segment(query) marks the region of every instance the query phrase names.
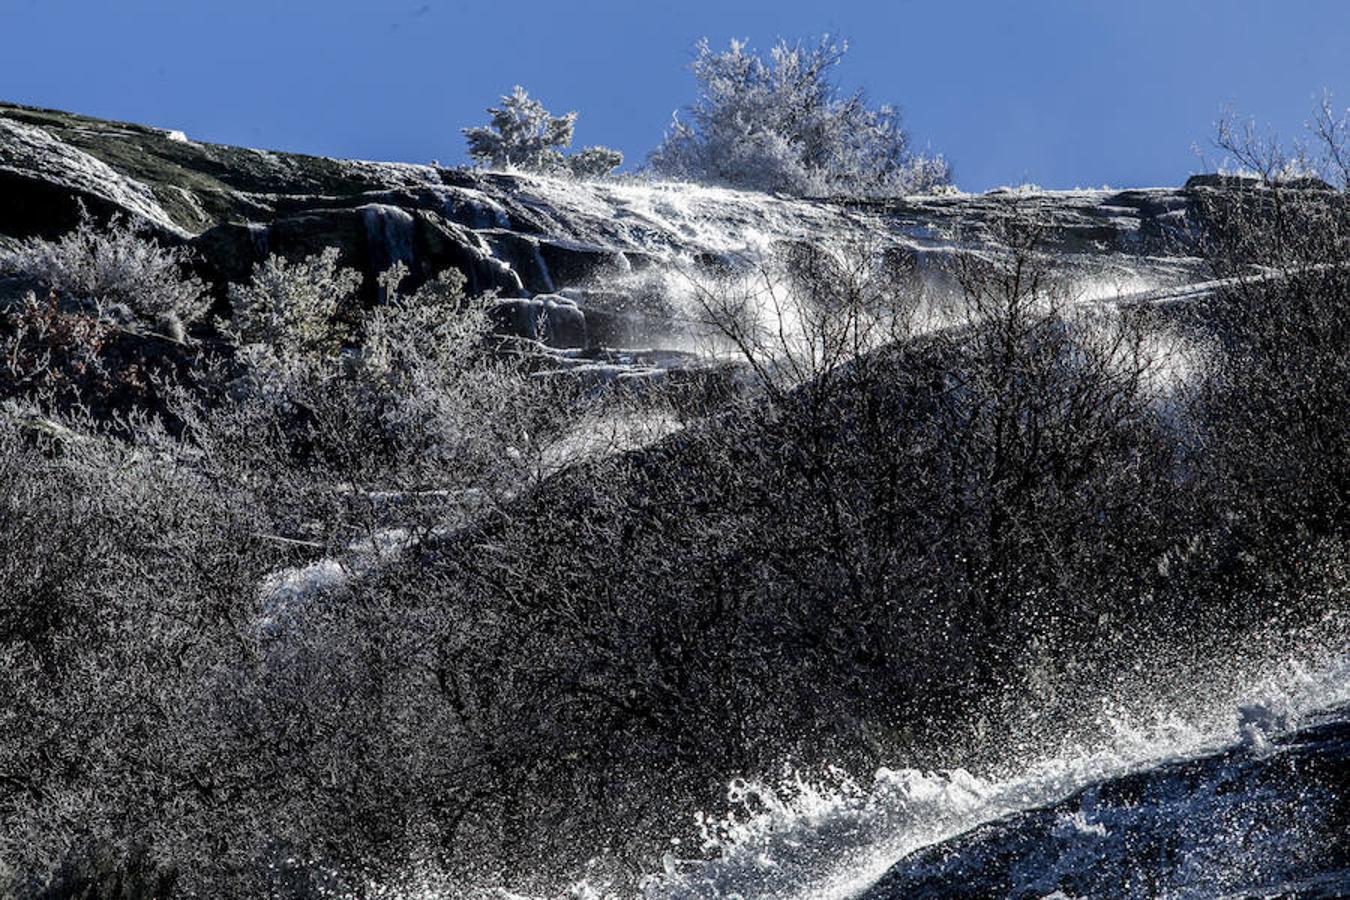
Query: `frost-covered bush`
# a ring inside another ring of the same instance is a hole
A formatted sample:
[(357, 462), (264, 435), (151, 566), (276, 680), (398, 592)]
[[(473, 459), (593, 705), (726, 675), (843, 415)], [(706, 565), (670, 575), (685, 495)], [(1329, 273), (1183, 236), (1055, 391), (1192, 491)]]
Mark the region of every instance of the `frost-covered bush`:
[(488, 301), (470, 301), (465, 294), (465, 277), (457, 269), (448, 269), (410, 294), (400, 293), (395, 286), (407, 276), (407, 267), (399, 262), (380, 277), (387, 301), (364, 314), (361, 323), (361, 345), (358, 358), (359, 370), (373, 377), (389, 379), (406, 378), (416, 368), (427, 364), (443, 370), (460, 369), (470, 365), (478, 343), (491, 330), (486, 311)]
[(330, 248), (296, 263), (274, 255), (256, 266), (248, 284), (230, 286), (229, 294), (233, 317), (219, 327), (240, 347), (256, 346), (265, 348), (278, 358), (334, 353), (341, 345), (344, 331), (338, 314), (352, 302), (360, 285), (360, 275), (355, 270), (338, 267), (338, 250)]
[(848, 48), (826, 36), (814, 48), (780, 41), (770, 52), (767, 61), (737, 40), (726, 51), (714, 52), (705, 39), (699, 43), (692, 69), (700, 85), (700, 96), (682, 119), (678, 115), (660, 147), (650, 155), (651, 169), (660, 176), (721, 184), (739, 188), (803, 195), (834, 193), (888, 195), (929, 191), (949, 184), (949, 170), (941, 158), (925, 158), (913, 153), (892, 106), (869, 107), (861, 91), (843, 96), (830, 79), (830, 70), (840, 62)]
[(504, 445), (518, 441), (523, 430), (535, 435), (557, 416), (558, 407), (540, 400), (544, 386), (525, 377), (518, 364), (494, 357), (485, 342), (491, 330), (486, 310), (492, 296), (469, 298), (462, 273), (450, 268), (409, 293), (399, 290), (409, 271), (399, 263), (379, 278), (385, 301), (365, 309), (355, 302), (357, 274), (339, 267), (334, 250), (296, 262), (272, 258), (257, 267), (249, 284), (231, 287), (234, 318), (219, 325), (235, 352), (219, 379), (230, 402), (247, 405), (259, 419), (259, 427), (284, 433), (296, 453), (310, 465), (342, 472), (344, 477), (393, 489), (401, 483), (420, 486), (467, 478), (479, 487), (520, 482), (520, 462), (503, 455)]
[(623, 163), (623, 155), (618, 151), (599, 146), (592, 146), (565, 157), (565, 166), (572, 175), (579, 178), (596, 178), (610, 174)]
[(54, 410), (68, 411), (79, 408), (107, 423), (132, 412), (162, 414), (160, 384), (184, 366), (199, 348), (186, 340), (184, 323), (200, 317), (211, 301), (202, 283), (186, 270), (186, 250), (163, 247), (142, 228), (115, 216), (102, 228), (85, 212), (76, 228), (55, 240), (36, 238), (0, 245), (0, 274), (16, 274), (37, 290), (0, 304), (0, 397), (25, 402), (39, 400)]
[(488, 108), (491, 118), (489, 125), (464, 129), (470, 156), (479, 163), (496, 168), (513, 168), (550, 174), (570, 174), (577, 177), (592, 178), (607, 175), (623, 163), (622, 153), (603, 147), (589, 147), (569, 156), (562, 152), (571, 145), (577, 112), (570, 112), (562, 116), (553, 116), (520, 86), (514, 86), (512, 94), (502, 97), (501, 106)]
[(185, 272), (186, 251), (162, 246), (142, 229), (115, 217), (102, 229), (86, 214), (75, 229), (54, 241), (33, 237), (10, 251), (0, 253), (0, 272), (9, 271), (34, 279), (57, 293), (101, 306), (123, 304), (141, 318), (154, 324), (169, 321), (190, 322), (204, 313), (210, 301), (200, 280)]

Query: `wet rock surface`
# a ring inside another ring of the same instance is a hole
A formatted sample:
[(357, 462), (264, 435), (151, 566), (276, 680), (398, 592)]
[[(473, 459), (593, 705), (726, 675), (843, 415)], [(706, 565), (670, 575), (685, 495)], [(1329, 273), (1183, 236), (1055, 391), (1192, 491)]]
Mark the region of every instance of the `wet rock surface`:
[(934, 897), (1159, 896), (1267, 896), (1340, 897), (1350, 890), (1350, 804), (1342, 792), (1350, 777), (1350, 709), (1330, 720), (1271, 741), (1254, 732), (1247, 744), (1218, 755), (1160, 766), (1095, 785), (1053, 806), (1012, 815), (906, 857), (863, 897), (867, 900)]

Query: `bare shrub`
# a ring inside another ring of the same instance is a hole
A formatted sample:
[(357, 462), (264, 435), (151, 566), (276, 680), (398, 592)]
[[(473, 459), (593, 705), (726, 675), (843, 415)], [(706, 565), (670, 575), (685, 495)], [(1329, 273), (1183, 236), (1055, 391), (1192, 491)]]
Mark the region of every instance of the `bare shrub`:
[(94, 313), (75, 310), (63, 310), (55, 293), (49, 294), (45, 301), (40, 301), (30, 292), (17, 305), (6, 311), (3, 339), (5, 374), (4, 393), (10, 397), (32, 393), (48, 396), (55, 394), (75, 398), (84, 393), (89, 385), (102, 381), (107, 376), (107, 362), (103, 354), (105, 344), (111, 335), (114, 326)]
[(1209, 227), (1206, 254), (1220, 284), (1207, 306), (1197, 314), (1198, 326), (1217, 335), (1225, 350), (1198, 398), (1207, 443), (1205, 462), (1225, 505), (1235, 517), (1238, 546), (1265, 547), (1259, 558), (1286, 553), (1285, 543), (1308, 529), (1320, 534), (1343, 534), (1350, 484), (1350, 338), (1343, 319), (1350, 304), (1350, 198), (1347, 194), (1345, 119), (1336, 117), (1326, 100), (1314, 120), (1312, 144), (1290, 148), (1274, 138), (1227, 120), (1221, 125), (1216, 144), (1245, 170), (1255, 174), (1254, 180), (1197, 192)]
[(156, 334), (145, 334), (117, 323), (94, 309), (64, 301), (54, 290), (39, 300), (32, 292), (0, 313), (0, 398), (55, 411), (87, 410), (108, 424), (131, 412), (165, 413), (160, 388), (163, 378), (174, 377), (191, 361), (191, 348), (171, 338)]

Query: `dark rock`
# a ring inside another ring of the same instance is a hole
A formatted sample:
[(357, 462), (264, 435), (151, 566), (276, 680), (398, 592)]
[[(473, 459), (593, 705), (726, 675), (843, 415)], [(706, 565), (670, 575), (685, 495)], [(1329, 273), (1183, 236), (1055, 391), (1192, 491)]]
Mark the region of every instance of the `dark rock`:
[(490, 246), (495, 257), (508, 263), (519, 277), (524, 288), (532, 294), (553, 293), (557, 288), (541, 253), (539, 240), (534, 237), (501, 229), (492, 229), (482, 233)]
[(562, 240), (541, 240), (538, 244), (539, 254), (543, 261), (555, 289), (572, 286), (579, 286), (605, 275), (622, 274), (631, 271), (631, 266), (622, 252), (615, 249)]
[(1214, 173), (1204, 173), (1190, 176), (1185, 183), (1184, 188), (1190, 190), (1201, 188), (1229, 188), (1256, 187), (1261, 184), (1261, 180), (1255, 176), (1234, 175)]
[(487, 195), (478, 191), (461, 191), (452, 193), (444, 197), (441, 206), (444, 215), (452, 221), (469, 228), (478, 229), (494, 228), (511, 229), (513, 223), (510, 215), (503, 206), (495, 202)]
[[(1257, 188), (1265, 186), (1266, 182), (1261, 177), (1252, 175), (1237, 175), (1214, 173), (1206, 173), (1190, 176), (1184, 186), (1187, 191), (1199, 188)], [(1278, 187), (1289, 190), (1301, 190), (1335, 192), (1335, 188), (1320, 178), (1313, 176), (1299, 176), (1299, 177), (1277, 180)]]
[(410, 268), (409, 289), (451, 267), (465, 274), (468, 289), (476, 294), (495, 289), (504, 296), (518, 296), (524, 291), (514, 272), (494, 257), (489, 247), (477, 234), (425, 210), (408, 211), (397, 207), (372, 204), (348, 209), (319, 209), (275, 220), (269, 224), (229, 223), (211, 229), (192, 242), (202, 258), (206, 276), (216, 282), (238, 282), (248, 279), (254, 266), (273, 253), (294, 259), (316, 254), (329, 247), (337, 247), (341, 264), (358, 269), (365, 275), (363, 294), (369, 302), (377, 299), (377, 276), (398, 261)]
[(415, 215), (419, 223), (417, 234), (417, 249), (425, 263), (422, 267), (423, 278), (452, 266), (466, 275), (468, 292), (476, 294), (494, 291), (504, 297), (523, 297), (526, 292), (519, 276), (509, 264), (495, 257), (486, 241), (474, 231), (453, 223), (434, 213), (419, 210)]
[[(653, 342), (653, 324), (638, 314), (588, 308), (585, 312), (590, 338), (597, 346), (618, 347), (638, 346)], [(668, 341), (669, 334), (662, 336)]]
[(1093, 785), (1057, 803), (1001, 817), (901, 858), (883, 878), (860, 895), (870, 900), (953, 897), (1140, 896), (1343, 896), (1350, 879), (1350, 853), (1343, 788), (1350, 776), (1350, 727), (1344, 720), (1314, 725), (1274, 740), (1275, 752), (1247, 746), (1183, 762), (1164, 763)]
[(119, 212), (164, 234), (180, 238), (188, 235), (162, 208), (152, 188), (120, 172), (93, 156), (68, 144), (37, 125), (0, 116), (0, 187), (5, 201), (0, 207), (0, 230), (15, 236), (54, 236), (78, 224), (81, 204), (100, 218)]
[[(999, 252), (997, 222), (1013, 204), (1045, 226), (1045, 249), (1064, 254), (1086, 270), (1109, 254), (1114, 270), (1154, 266), (1154, 257), (1178, 258), (1194, 244), (1193, 190), (1035, 192), (871, 200), (842, 198), (812, 202), (730, 192), (712, 197), (679, 188), (576, 184), (558, 188), (553, 181), (508, 173), (338, 160), (201, 143), (158, 129), (0, 103), (0, 239), (59, 235), (76, 223), (81, 203), (100, 218), (117, 213), (148, 225), (166, 242), (192, 241), (200, 273), (223, 298), (225, 283), (242, 280), (270, 253), (300, 256), (337, 246), (343, 263), (363, 272), (366, 299), (377, 299), (377, 274), (398, 262), (409, 266), (409, 289), (447, 267), (464, 272), (469, 291), (508, 298), (615, 287), (631, 301), (583, 303), (590, 341), (618, 342), (679, 333), (662, 269), (668, 266), (707, 282), (744, 272), (769, 234), (812, 247), (859, 232), (914, 259), (902, 274), (923, 281), (946, 278), (942, 264), (958, 248), (976, 253)], [(1219, 183), (1199, 175), (1189, 187)]]
[(489, 315), (500, 333), (541, 341), (550, 347), (569, 348), (582, 348), (588, 345), (586, 317), (572, 300), (555, 294), (547, 294), (528, 299), (511, 299), (501, 301), (491, 308)]
[(653, 253), (632, 249), (623, 251), (623, 255), (628, 265), (629, 272), (645, 272), (660, 267), (663, 262), (662, 258)]
[(661, 297), (652, 285), (639, 283), (615, 287), (568, 288), (561, 293), (576, 302), (585, 315), (591, 345), (598, 347), (635, 347), (668, 344), (688, 336), (689, 324), (681, 319), (665, 297)]
[(218, 285), (241, 282), (248, 279), (254, 266), (266, 258), (271, 252), (269, 240), (270, 229), (265, 224), (246, 222), (230, 222), (215, 226), (195, 238), (192, 243), (200, 261), (201, 273), (208, 281)]

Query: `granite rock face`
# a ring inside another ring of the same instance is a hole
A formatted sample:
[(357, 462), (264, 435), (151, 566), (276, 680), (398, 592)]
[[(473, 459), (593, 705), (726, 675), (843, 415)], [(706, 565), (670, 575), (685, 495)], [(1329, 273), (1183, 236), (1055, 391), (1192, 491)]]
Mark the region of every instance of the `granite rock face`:
[(334, 245), (343, 263), (363, 272), (368, 299), (377, 296), (375, 276), (396, 261), (408, 265), (414, 284), (452, 266), (464, 273), (473, 292), (495, 291), (502, 299), (553, 303), (567, 297), (569, 326), (542, 334), (547, 341), (653, 341), (679, 327), (679, 293), (694, 279), (726, 276), (786, 242), (820, 245), (858, 237), (902, 256), (924, 277), (939, 278), (949, 254), (998, 250), (990, 223), (1012, 197), (1044, 224), (1046, 244), (1072, 266), (1130, 290), (1165, 292), (1200, 280), (1201, 266), (1192, 256), (1196, 191), (1215, 188), (1204, 181), (1179, 189), (982, 194), (862, 202), (844, 198), (796, 199), (688, 185), (628, 181), (584, 182), (407, 164), (348, 161), (200, 143), (176, 132), (0, 103), (0, 241), (59, 234), (77, 222), (81, 204), (97, 217), (119, 214), (145, 225), (165, 241), (194, 248), (203, 275), (218, 288), (247, 277), (253, 265), (273, 252), (297, 257)]

